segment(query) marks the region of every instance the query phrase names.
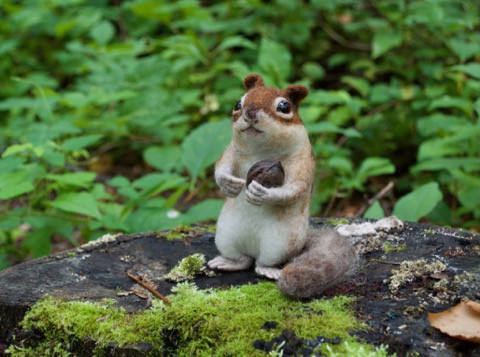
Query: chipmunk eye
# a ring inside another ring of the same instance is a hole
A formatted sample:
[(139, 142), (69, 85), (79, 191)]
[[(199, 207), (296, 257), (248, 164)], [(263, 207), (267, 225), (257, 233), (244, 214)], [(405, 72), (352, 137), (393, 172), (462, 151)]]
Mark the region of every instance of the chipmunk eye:
[(234, 111), (237, 111), (241, 109), (241, 102), (240, 100), (236, 102), (234, 109)]
[(290, 111), (290, 106), (289, 102), (285, 100), (281, 100), (278, 104), (277, 107), (277, 111), (282, 112), (280, 113), (288, 114)]

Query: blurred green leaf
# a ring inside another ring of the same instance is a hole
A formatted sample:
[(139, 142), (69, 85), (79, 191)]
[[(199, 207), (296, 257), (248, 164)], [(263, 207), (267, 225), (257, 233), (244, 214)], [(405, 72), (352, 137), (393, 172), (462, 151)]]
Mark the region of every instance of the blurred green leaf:
[(34, 190), (33, 180), (30, 180), (28, 172), (24, 171), (18, 172), (12, 172), (4, 174), (0, 174), (0, 199), (5, 200), (13, 198), (32, 191)]
[(377, 58), (381, 56), (387, 52), (391, 49), (398, 46), (402, 44), (402, 33), (394, 30), (383, 29), (375, 33), (372, 43), (372, 57)]
[(132, 183), (132, 187), (136, 188), (141, 190), (143, 196), (148, 197), (179, 186), (186, 182), (186, 178), (182, 177), (172, 174), (165, 174), (151, 173), (153, 174), (148, 174), (136, 180)]
[(476, 63), (470, 63), (462, 65), (457, 65), (450, 68), (454, 70), (462, 72), (470, 76), (475, 78), (480, 79), (480, 64)]
[(100, 135), (86, 135), (82, 136), (79, 136), (68, 139), (64, 141), (61, 145), (62, 148), (69, 151), (73, 151), (85, 148), (99, 141), (104, 136)]
[(386, 174), (390, 174), (395, 172), (395, 166), (391, 163), (389, 159), (376, 157), (372, 157), (364, 160), (361, 164), (359, 168), (355, 177), (355, 182), (354, 186), (360, 188), (364, 182), (368, 177), (376, 176)]
[(49, 164), (56, 167), (60, 167), (63, 168), (65, 164), (65, 156), (63, 153), (53, 150), (50, 148), (48, 148), (43, 155), (44, 160)]
[(45, 178), (52, 181), (66, 185), (70, 185), (85, 188), (90, 187), (92, 183), (96, 176), (96, 174), (92, 172), (74, 172), (76, 173), (52, 174), (46, 174)]
[(347, 103), (352, 99), (348, 92), (342, 90), (338, 91), (332, 91), (318, 90), (308, 96), (309, 101), (316, 104), (324, 105), (328, 106), (338, 104), (345, 104)]
[(334, 124), (327, 122), (322, 122), (318, 123), (306, 124), (307, 131), (311, 134), (322, 133), (322, 134), (335, 133), (342, 134), (348, 137), (361, 137), (361, 134), (356, 130), (351, 128), (345, 129), (341, 128)]
[(32, 232), (28, 234), (22, 244), (33, 252), (33, 257), (36, 258), (50, 254), (51, 248), (51, 236), (56, 230), (52, 227), (44, 227), (46, 228), (36, 229)]
[(443, 195), (439, 188), (438, 182), (431, 182), (417, 188), (408, 194), (399, 199), (396, 204), (392, 213), (400, 219), (410, 221), (416, 222), (421, 218), (429, 214), (442, 199)]
[[(0, 219), (0, 231), (8, 230), (12, 230), (20, 226), (21, 222), (20, 218), (15, 216), (11, 216), (4, 214)], [(0, 240), (1, 242), (1, 237)]]
[(449, 132), (455, 131), (455, 129), (460, 127), (467, 126), (471, 126), (467, 117), (448, 115), (436, 112), (428, 116), (426, 116), (418, 120), (416, 124), (418, 130), (421, 135), (428, 137), (440, 135), (444, 135)]
[(459, 39), (452, 39), (448, 41), (449, 45), (462, 62), (466, 61), (480, 52), (480, 44), (474, 42), (470, 42)]
[(456, 108), (462, 110), (466, 115), (470, 115), (472, 111), (472, 101), (459, 97), (443, 96), (433, 100), (429, 106), (429, 110), (433, 111), (434, 110), (440, 108), (447, 108), (445, 109)]
[(174, 228), (179, 225), (178, 216), (181, 214), (172, 209), (164, 208), (141, 208), (130, 214), (127, 220), (127, 223), (131, 232), (143, 232)]
[(13, 145), (9, 146), (2, 154), (2, 158), (5, 158), (11, 155), (13, 155), (27, 151), (33, 150), (34, 148), (33, 144), (31, 143), (24, 143), (26, 144), (21, 144)]
[(51, 207), (57, 208), (64, 211), (84, 215), (98, 219), (100, 219), (101, 215), (96, 202), (92, 195), (86, 192), (75, 193), (71, 192), (72, 193), (65, 193), (60, 195), (53, 201), (44, 202), (45, 204)]
[(302, 70), (306, 77), (314, 80), (318, 80), (324, 78), (325, 74), (325, 70), (324, 69), (320, 64), (312, 62), (308, 62), (303, 66)]
[(14, 171), (22, 164), (23, 164), (24, 160), (21, 159), (13, 156), (11, 156), (4, 158), (0, 159), (0, 172), (1, 174), (5, 174), (9, 172)]
[(366, 97), (369, 93), (370, 89), (370, 84), (365, 79), (357, 77), (349, 76), (346, 76), (342, 77), (342, 82), (346, 84), (347, 84), (360, 93), (362, 97)]
[(194, 181), (195, 181), (201, 172), (203, 170), (215, 162), (231, 140), (231, 125), (229, 121), (224, 120), (224, 121), (209, 123), (205, 123), (190, 133), (182, 143), (182, 161), (189, 171)]
[(475, 209), (480, 207), (480, 184), (475, 187), (469, 187), (462, 189), (459, 193), (459, 199), (462, 204), (470, 209)]
[(113, 25), (108, 21), (103, 21), (91, 30), (90, 35), (96, 42), (102, 45), (104, 45), (108, 43), (113, 37), (115, 33), (115, 29)]
[(292, 60), (291, 55), (287, 48), (282, 44), (264, 37), (263, 37), (260, 43), (260, 47), (258, 55), (258, 64), (261, 70), (267, 75), (274, 80), (275, 84), (281, 86), (285, 83), (290, 74), (291, 60)]
[(35, 181), (44, 175), (44, 170), (40, 165), (30, 164), (19, 168), (14, 171), (4, 172), (0, 172), (0, 200), (7, 200), (31, 192), (35, 189)]
[(385, 213), (384, 213), (383, 209), (378, 201), (375, 201), (367, 210), (364, 214), (363, 216), (364, 218), (375, 219), (380, 219), (385, 217)]
[(181, 159), (182, 155), (182, 151), (180, 147), (176, 146), (149, 146), (143, 153), (143, 157), (146, 163), (153, 167), (157, 169), (165, 172), (176, 171), (180, 171), (183, 166)]
[(182, 224), (191, 224), (197, 222), (203, 222), (217, 219), (220, 213), (220, 211), (224, 203), (224, 200), (214, 199), (207, 199), (192, 207), (185, 213), (181, 219)]
[(109, 180), (108, 183), (110, 186), (115, 187), (126, 187), (130, 185), (130, 181), (126, 178), (122, 176), (115, 176), (115, 177)]
[(413, 166), (411, 169), (413, 173), (416, 173), (424, 171), (442, 171), (446, 169), (451, 170), (462, 169), (468, 172), (476, 171), (480, 170), (480, 158), (472, 157), (449, 157), (447, 158), (434, 158), (423, 161)]
[(352, 161), (344, 157), (336, 156), (331, 158), (327, 161), (327, 165), (332, 168), (343, 172), (348, 173), (352, 172), (353, 166)]
[(0, 271), (9, 267), (10, 265), (10, 263), (8, 257), (6, 253), (0, 251)]
[[(475, 148), (478, 147), (477, 143), (477, 139), (480, 135), (480, 127), (475, 127), (465, 126), (458, 129), (450, 135), (443, 137), (437, 137), (423, 142), (420, 146), (418, 152), (418, 160), (421, 161), (429, 158), (458, 155), (467, 152), (475, 152)], [(480, 149), (476, 150), (480, 155)]]
[(480, 118), (480, 98), (479, 98), (475, 101), (474, 106), (474, 108), (477, 113), (477, 117), (478, 115)]
[(219, 45), (218, 48), (219, 53), (220, 52), (235, 47), (242, 47), (250, 49), (255, 50), (257, 49), (257, 45), (253, 42), (241, 36), (233, 36), (225, 38)]

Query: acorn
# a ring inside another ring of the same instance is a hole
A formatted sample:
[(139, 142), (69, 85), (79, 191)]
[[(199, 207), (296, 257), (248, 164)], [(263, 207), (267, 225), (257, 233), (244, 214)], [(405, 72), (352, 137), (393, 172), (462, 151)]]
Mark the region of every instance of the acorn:
[(246, 184), (247, 187), (254, 180), (266, 188), (279, 187), (283, 185), (285, 174), (283, 167), (280, 161), (266, 159), (256, 163), (248, 170)]

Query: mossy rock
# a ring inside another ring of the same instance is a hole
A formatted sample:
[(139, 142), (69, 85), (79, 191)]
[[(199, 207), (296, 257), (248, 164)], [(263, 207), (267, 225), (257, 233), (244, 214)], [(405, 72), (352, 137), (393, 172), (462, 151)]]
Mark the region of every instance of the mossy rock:
[[(269, 351), (286, 354), (328, 354), (383, 355), (395, 352), (401, 355), (416, 352), (422, 355), (438, 355), (475, 354), (480, 352), (478, 345), (453, 340), (430, 328), (426, 319), (426, 312), (443, 310), (463, 298), (479, 299), (480, 275), (480, 237), (461, 231), (425, 225), (408, 224), (405, 231), (396, 235), (382, 234), (376, 248), (365, 253), (362, 269), (355, 277), (325, 292), (324, 296), (308, 301), (294, 301), (282, 295), (273, 284), (255, 275), (253, 271), (225, 273), (212, 277), (200, 275), (191, 282), (176, 284), (163, 278), (182, 259), (197, 253), (203, 254), (209, 259), (217, 255), (213, 233), (200, 227), (191, 227), (180, 239), (172, 240), (169, 232), (134, 235), (107, 236), (95, 243), (64, 253), (22, 264), (0, 272), (0, 351), (9, 345), (15, 355), (61, 354), (166, 355), (262, 355)], [(446, 267), (441, 275), (419, 275), (399, 285), (395, 293), (390, 290), (389, 283), (403, 261), (442, 259)], [(157, 286), (157, 290), (170, 298), (171, 305), (149, 297), (145, 299), (128, 292), (137, 284), (126, 275), (126, 271), (149, 278)], [(314, 220), (311, 224), (322, 226), (326, 221)]]

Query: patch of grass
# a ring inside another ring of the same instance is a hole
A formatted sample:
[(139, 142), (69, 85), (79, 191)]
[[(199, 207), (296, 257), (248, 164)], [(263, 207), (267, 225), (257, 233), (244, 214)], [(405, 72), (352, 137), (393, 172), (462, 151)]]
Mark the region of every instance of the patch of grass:
[[(170, 296), (172, 304), (167, 305), (160, 301), (154, 301), (152, 308), (146, 311), (130, 314), (114, 306), (111, 300), (101, 303), (59, 301), (49, 297), (39, 301), (27, 314), (20, 326), (26, 329), (35, 329), (45, 335), (45, 341), (25, 351), (11, 346), (10, 350), (15, 356), (27, 353), (52, 353), (61, 346), (64, 353), (75, 352), (70, 349), (72, 338), (80, 341), (90, 339), (96, 342), (96, 352), (100, 352), (112, 342), (121, 346), (148, 342), (152, 347), (151, 353), (163, 353), (167, 349), (177, 355), (189, 355), (201, 353), (205, 355), (259, 355), (263, 353), (252, 348), (254, 341), (258, 339), (270, 340), (284, 329), (290, 329), (302, 338), (311, 339), (320, 335), (330, 338), (342, 338), (342, 343), (335, 345), (322, 345), (322, 352), (343, 353), (352, 348), (361, 348), (372, 353), (376, 351), (373, 346), (362, 344), (354, 337), (350, 336), (349, 331), (362, 329), (366, 327), (355, 319), (352, 308), (353, 297), (340, 296), (329, 299), (319, 299), (306, 303), (289, 299), (281, 294), (273, 283), (267, 282), (254, 285), (247, 285), (226, 290), (198, 290), (194, 284), (184, 283), (177, 285), (174, 295)], [(269, 331), (261, 328), (266, 321), (275, 321), (279, 324)], [(175, 346), (170, 345), (175, 339)]]

